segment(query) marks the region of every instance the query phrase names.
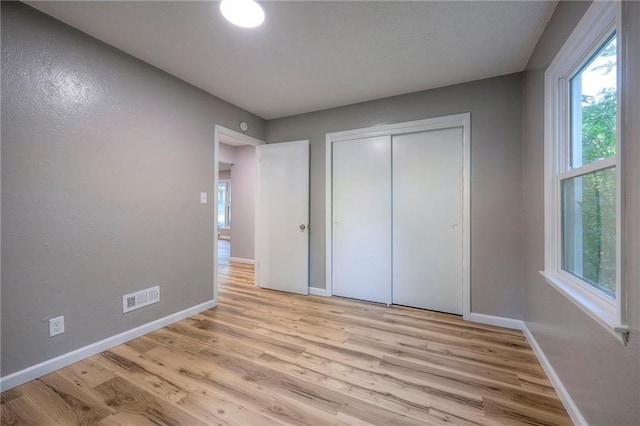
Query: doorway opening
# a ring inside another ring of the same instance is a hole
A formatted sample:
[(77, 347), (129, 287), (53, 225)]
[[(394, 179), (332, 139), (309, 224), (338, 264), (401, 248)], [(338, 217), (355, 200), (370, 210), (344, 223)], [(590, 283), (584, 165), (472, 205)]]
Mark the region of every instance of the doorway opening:
[(217, 302), (217, 288), (221, 273), (228, 274), (229, 262), (235, 262), (250, 265), (255, 264), (256, 197), (258, 181), (257, 174), (257, 148), (265, 142), (216, 124), (215, 131), (215, 151), (216, 163), (214, 169), (214, 185), (216, 192), (214, 219), (214, 298)]

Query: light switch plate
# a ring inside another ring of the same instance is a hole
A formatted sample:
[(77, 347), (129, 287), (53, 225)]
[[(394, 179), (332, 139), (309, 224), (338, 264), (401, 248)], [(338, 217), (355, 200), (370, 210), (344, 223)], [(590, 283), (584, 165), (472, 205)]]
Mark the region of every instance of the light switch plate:
[(205, 192), (201, 192), (200, 195), (200, 203), (202, 204), (206, 204), (207, 202), (207, 193)]

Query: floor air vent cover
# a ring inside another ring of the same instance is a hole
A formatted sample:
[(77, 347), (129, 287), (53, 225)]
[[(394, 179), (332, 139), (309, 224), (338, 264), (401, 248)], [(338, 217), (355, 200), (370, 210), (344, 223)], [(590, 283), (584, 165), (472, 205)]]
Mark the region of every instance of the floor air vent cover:
[(159, 301), (159, 286), (155, 286), (150, 288), (133, 293), (129, 294), (123, 296), (123, 314), (133, 310), (155, 303)]

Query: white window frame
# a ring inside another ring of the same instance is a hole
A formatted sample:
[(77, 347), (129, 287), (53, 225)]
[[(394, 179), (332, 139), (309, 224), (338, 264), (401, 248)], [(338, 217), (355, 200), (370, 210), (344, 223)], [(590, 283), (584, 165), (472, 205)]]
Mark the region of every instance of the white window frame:
[[(231, 180), (227, 179), (220, 179), (218, 182), (218, 187), (221, 183), (226, 185), (225, 198), (226, 196), (225, 203), (224, 213), (225, 217), (225, 226), (218, 226), (218, 229), (226, 230), (231, 229), (231, 219), (230, 215), (231, 201)], [(216, 202), (220, 202), (219, 201), (216, 196)], [(217, 217), (216, 218), (216, 224), (218, 224)], [(219, 193), (216, 191), (216, 195)]]
[[(625, 294), (622, 277), (622, 235), (621, 203), (622, 186), (621, 171), (620, 108), (621, 72), (620, 50), (621, 32), (621, 2), (594, 2), (560, 50), (545, 73), (545, 270), (540, 272), (548, 283), (626, 344), (628, 336), (625, 308)], [(578, 278), (562, 270), (562, 209), (561, 188), (562, 180), (615, 165), (617, 174), (616, 227), (616, 299), (612, 300)], [(618, 40), (617, 59), (617, 95), (618, 99), (617, 118), (617, 143), (616, 156), (600, 160), (572, 171), (569, 164), (570, 130), (570, 80), (615, 31)]]

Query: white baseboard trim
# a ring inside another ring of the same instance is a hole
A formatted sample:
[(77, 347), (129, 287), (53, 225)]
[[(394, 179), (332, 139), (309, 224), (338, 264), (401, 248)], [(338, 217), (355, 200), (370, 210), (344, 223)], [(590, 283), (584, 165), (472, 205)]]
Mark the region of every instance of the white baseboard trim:
[(522, 330), (523, 322), (520, 320), (503, 317), (489, 315), (477, 313), (469, 313), (469, 321), (489, 325), (519, 330)]
[(558, 395), (566, 411), (575, 425), (584, 426), (588, 426), (587, 422), (581, 413), (549, 361), (524, 321), (522, 324), (522, 331), (529, 343), (533, 351), (554, 388)]
[(327, 297), (328, 297), (328, 295), (326, 289), (324, 289), (313, 287), (309, 287), (309, 294), (312, 295)]
[(24, 369), (0, 378), (0, 391), (5, 391), (45, 375), (126, 342), (171, 324), (178, 321), (214, 307), (217, 304), (215, 300), (211, 300), (175, 313), (102, 340)]
[(232, 257), (229, 257), (229, 261), (240, 263), (251, 264), (255, 264), (255, 261), (252, 259), (248, 259)]
[(469, 314), (469, 321), (490, 325), (520, 330), (522, 331), (529, 344), (558, 395), (566, 411), (575, 425), (584, 426), (589, 426), (576, 405), (542, 350), (524, 321), (502, 317), (488, 315), (476, 313)]

